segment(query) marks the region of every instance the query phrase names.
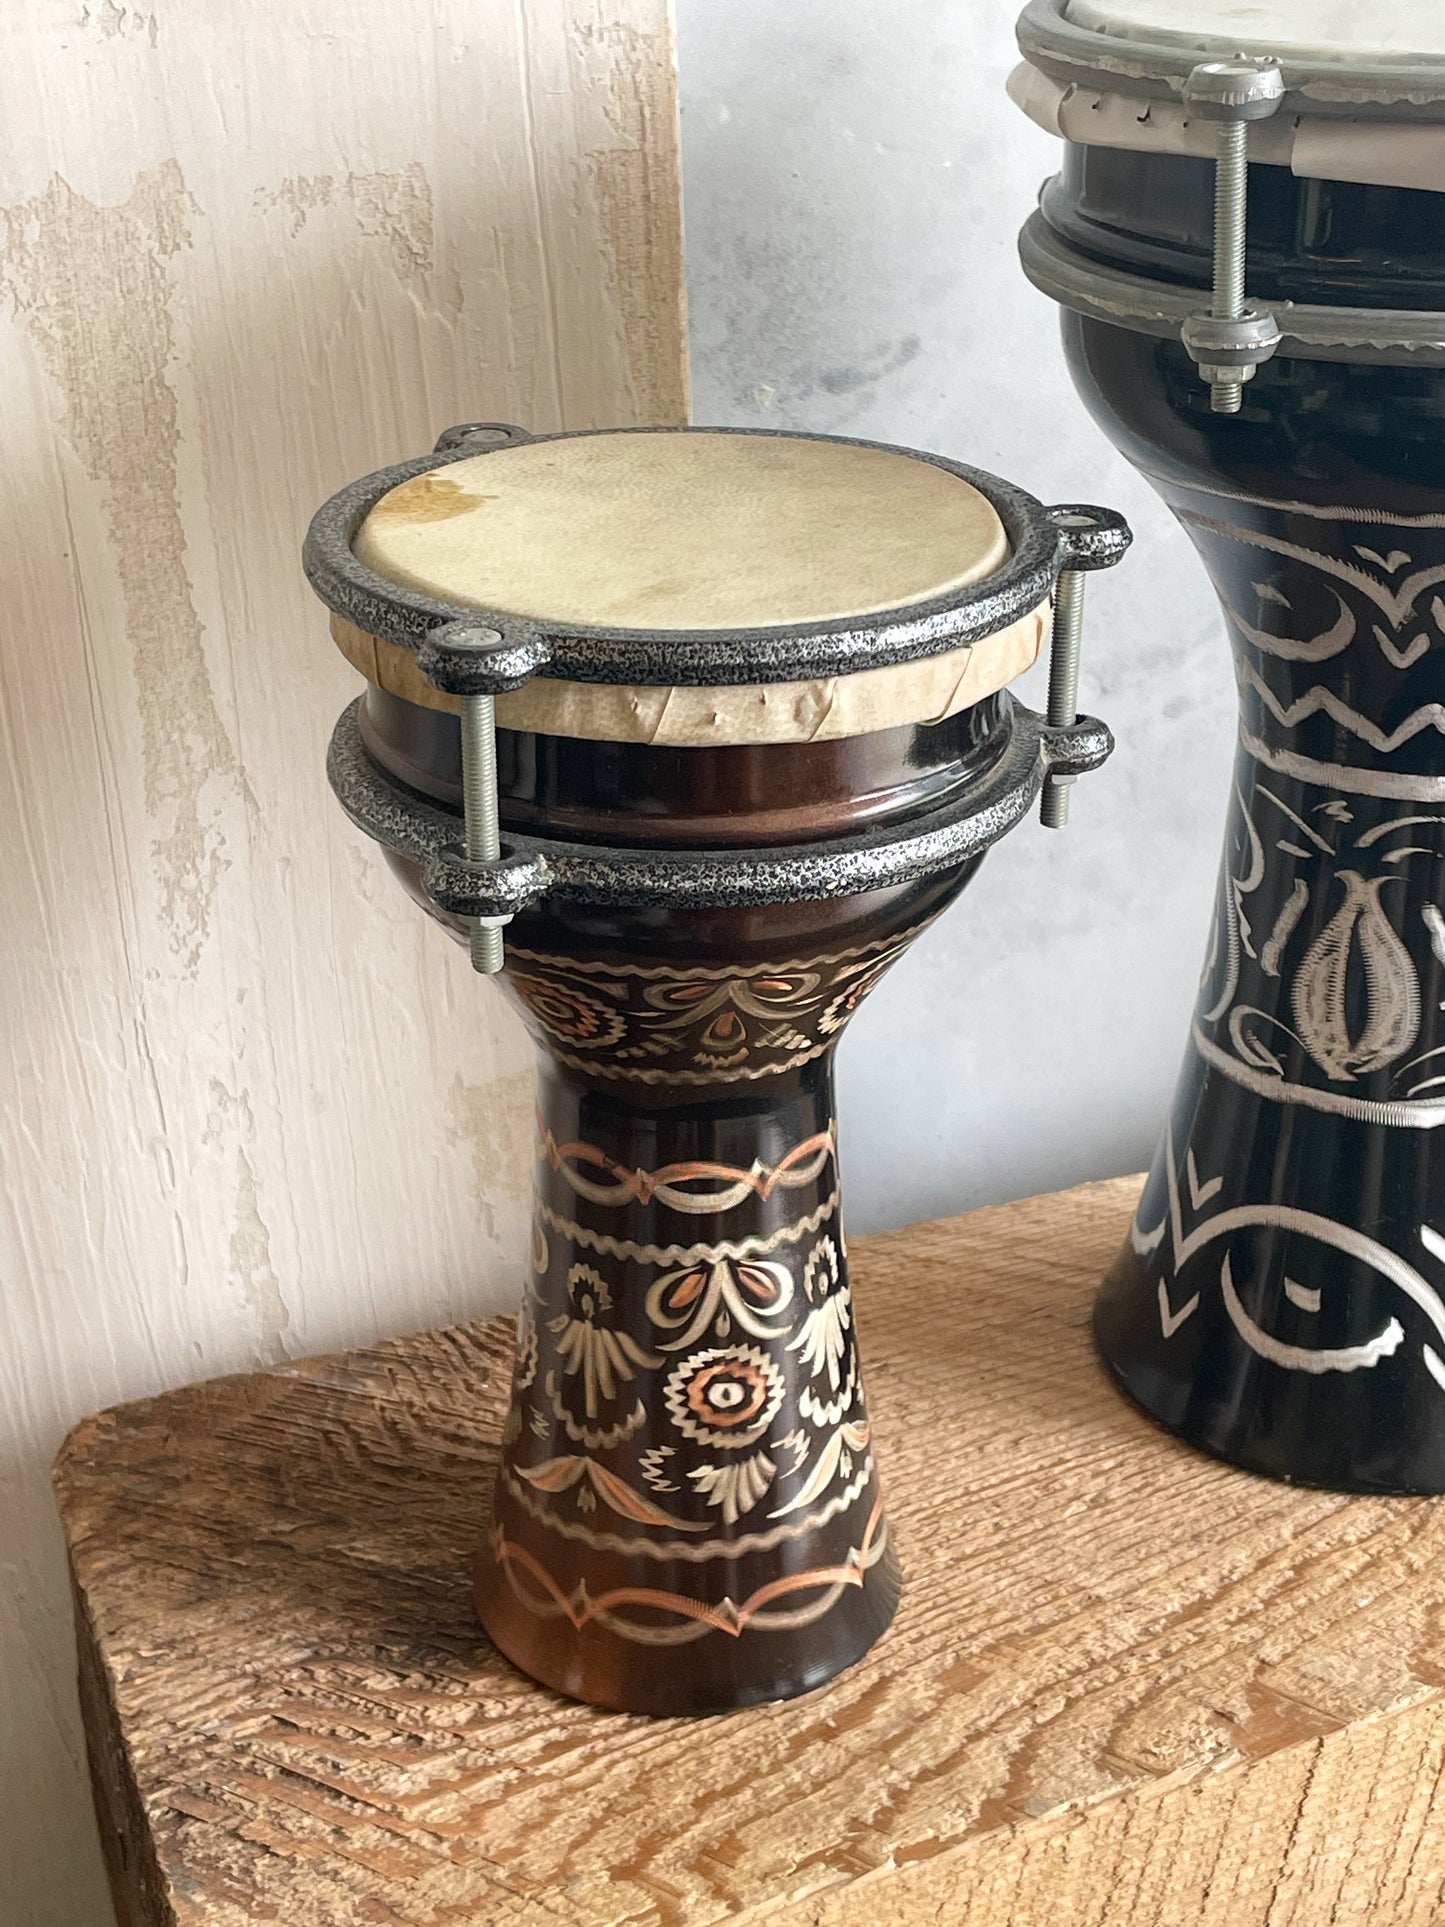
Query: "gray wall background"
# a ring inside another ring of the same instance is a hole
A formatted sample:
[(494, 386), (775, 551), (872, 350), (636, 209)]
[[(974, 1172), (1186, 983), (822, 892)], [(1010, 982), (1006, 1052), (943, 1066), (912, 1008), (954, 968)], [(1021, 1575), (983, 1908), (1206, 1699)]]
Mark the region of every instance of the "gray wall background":
[[(1128, 514), (1137, 540), (1124, 566), (1090, 580), (1081, 706), (1109, 721), (1120, 745), (1107, 767), (1075, 786), (1071, 827), (1059, 834), (1024, 824), (991, 854), (967, 893), (885, 979), (853, 1025), (840, 1053), (840, 1110), (851, 1229), (883, 1227), (1140, 1168), (1149, 1160), (1178, 1067), (1209, 918), (1232, 757), (1234, 696), (1224, 631), (1200, 564), (1172, 519), (1085, 414), (1064, 369), (1056, 311), (1022, 279), (1014, 240), (1059, 149), (1008, 103), (1003, 84), (1015, 60), (1013, 0), (679, 0), (679, 47), (695, 421), (860, 435), (935, 450), (1000, 473), (1046, 500), (1099, 500)], [(1026, 701), (1044, 706), (1042, 664), (1019, 686)]]

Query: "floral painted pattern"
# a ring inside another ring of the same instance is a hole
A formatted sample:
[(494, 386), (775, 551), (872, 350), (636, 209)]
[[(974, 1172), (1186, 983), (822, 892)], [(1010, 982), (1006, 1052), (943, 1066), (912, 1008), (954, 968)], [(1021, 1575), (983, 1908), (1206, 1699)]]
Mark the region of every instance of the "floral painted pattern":
[(659, 1343), (664, 1353), (686, 1349), (710, 1331), (726, 1339), (735, 1326), (758, 1340), (777, 1336), (778, 1322), (787, 1312), (794, 1295), (794, 1281), (787, 1267), (781, 1263), (723, 1258), (701, 1262), (658, 1278), (648, 1293), (647, 1314), (652, 1323), (672, 1335)]
[[(567, 1115), (567, 1142), (541, 1123), (536, 1248), (515, 1393), (522, 1420), (504, 1440), (496, 1545), (513, 1591), (537, 1614), (575, 1614), (626, 1639), (659, 1646), (717, 1632), (736, 1638), (746, 1626), (792, 1628), (827, 1613), (881, 1558), (882, 1526), (869, 1425), (859, 1378), (842, 1231), (837, 1214), (836, 1137), (832, 1126), (801, 1133), (748, 1164), (690, 1155), (686, 1138), (663, 1138), (672, 1161), (635, 1163), (606, 1141), (606, 1104)], [(756, 1021), (754, 1008), (797, 991), (781, 974), (740, 1003), (715, 982), (706, 995), (678, 1000), (707, 1028), (733, 1012), (744, 1025)], [(626, 1585), (606, 1566), (613, 1603), (598, 1622), (590, 1555), (626, 1561)], [(711, 1043), (733, 1035), (726, 1021)]]
[(563, 1373), (580, 1375), (583, 1383), (586, 1416), (595, 1419), (603, 1403), (613, 1403), (621, 1385), (634, 1377), (634, 1368), (657, 1367), (662, 1361), (644, 1351), (626, 1331), (611, 1328), (603, 1319), (613, 1310), (609, 1286), (593, 1267), (576, 1263), (568, 1273), (569, 1310), (549, 1321), (548, 1329), (555, 1334)]
[(833, 1392), (837, 1393), (849, 1345), (849, 1333), (852, 1322), (850, 1294), (844, 1281), (836, 1246), (830, 1238), (823, 1238), (810, 1255), (804, 1272), (804, 1289), (810, 1308), (801, 1327), (789, 1342), (788, 1350), (801, 1353), (803, 1362), (815, 1376), (826, 1376)]
[(577, 985), (549, 977), (538, 977), (514, 970), (507, 976), (510, 987), (549, 1037), (571, 1045), (575, 1049), (600, 1049), (613, 1043), (624, 1034), (623, 1018), (606, 1002)]
[(782, 1375), (767, 1353), (755, 1345), (705, 1349), (678, 1363), (669, 1374), (664, 1385), (664, 1405), (675, 1426), (688, 1438), (716, 1447), (737, 1449), (754, 1443), (766, 1430), (782, 1403), (785, 1388)]
[(560, 1061), (604, 1078), (643, 1083), (712, 1084), (771, 1076), (806, 1063), (828, 1050), (855, 1009), (925, 925), (921, 924), (899, 936), (816, 958), (720, 969), (584, 962), (511, 947), (507, 980), (531, 1022)]

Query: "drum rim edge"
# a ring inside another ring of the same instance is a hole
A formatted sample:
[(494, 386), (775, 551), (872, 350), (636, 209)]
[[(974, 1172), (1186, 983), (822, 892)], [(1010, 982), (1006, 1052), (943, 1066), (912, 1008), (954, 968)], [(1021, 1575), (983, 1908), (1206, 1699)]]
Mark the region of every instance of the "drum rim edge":
[(709, 846), (704, 848), (591, 845), (504, 830), (499, 864), (472, 865), (462, 853), (460, 816), (419, 795), (380, 767), (367, 752), (358, 722), (362, 696), (345, 708), (334, 729), (327, 757), (328, 781), (349, 820), (374, 842), (421, 865), (421, 887), (437, 908), (452, 916), (512, 916), (544, 897), (621, 908), (728, 908), (848, 897), (933, 877), (985, 853), (1027, 814), (1048, 775), (1079, 775), (1100, 766), (1113, 750), (1108, 726), (1089, 716), (1056, 727), (1003, 690), (999, 725), (1005, 737), (998, 758), (954, 799), (922, 814), (848, 835), (787, 846)]
[[(1198, 312), (1205, 290), (1155, 280), (1094, 261), (1060, 236), (1037, 209), (1019, 232), (1018, 249), (1021, 268), (1032, 285), (1057, 304), (1083, 317), (1157, 338), (1178, 340), (1183, 322)], [(1284, 358), (1390, 365), (1445, 366), (1445, 311), (1331, 306), (1272, 301), (1268, 304), (1282, 331), (1278, 354)]]
[[(793, 430), (708, 427), (704, 432), (820, 441), (904, 455), (942, 469), (973, 487), (989, 501), (1001, 519), (1013, 552), (997, 572), (948, 594), (859, 617), (793, 626), (692, 631), (646, 630), (550, 623), (429, 597), (380, 577), (357, 560), (351, 545), (355, 532), (377, 501), (398, 484), (478, 453), (476, 449), (450, 447), (375, 471), (333, 494), (312, 518), (303, 549), (303, 569), (322, 604), (362, 630), (414, 652), (431, 629), (456, 620), (497, 629), (510, 644), (544, 639), (550, 659), (535, 673), (571, 682), (649, 686), (708, 686), (813, 679), (922, 660), (992, 635), (1046, 602), (1066, 557), (1067, 544), (1042, 503), (1027, 491), (984, 470), (926, 451), (854, 437), (813, 435)], [(592, 429), (528, 436), (539, 442), (615, 433), (687, 434), (699, 431), (690, 426)]]
[[(1058, 81), (1088, 86), (1108, 82), (1110, 90), (1145, 99), (1179, 99), (1191, 68), (1212, 56), (1205, 50), (1162, 41), (1113, 35), (1072, 22), (1064, 13), (1070, 0), (1029, 0), (1016, 25), (1017, 44), (1026, 61)], [(1425, 61), (1408, 56), (1378, 56), (1349, 63), (1282, 55), (1276, 57), (1285, 83), (1282, 111), (1299, 110), (1305, 103), (1317, 114), (1349, 116), (1372, 106), (1389, 107), (1397, 117), (1440, 118), (1445, 104), (1445, 62)]]

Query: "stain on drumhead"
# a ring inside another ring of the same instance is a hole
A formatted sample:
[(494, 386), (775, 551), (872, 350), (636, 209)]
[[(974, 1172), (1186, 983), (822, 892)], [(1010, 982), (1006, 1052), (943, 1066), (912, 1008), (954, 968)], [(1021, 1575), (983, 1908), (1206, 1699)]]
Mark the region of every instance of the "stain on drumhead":
[(392, 490), (377, 503), (371, 512), (371, 519), (409, 523), (428, 523), (448, 520), (457, 516), (472, 513), (486, 497), (470, 490), (446, 474), (431, 471), (415, 477)]

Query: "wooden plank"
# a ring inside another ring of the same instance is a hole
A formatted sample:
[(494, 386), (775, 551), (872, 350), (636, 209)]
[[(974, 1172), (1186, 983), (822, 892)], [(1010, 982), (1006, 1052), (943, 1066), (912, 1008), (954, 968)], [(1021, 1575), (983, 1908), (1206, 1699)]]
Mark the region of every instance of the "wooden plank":
[(859, 1241), (852, 1254), (876, 1435), (907, 1584), (897, 1624), (863, 1664), (811, 1697), (706, 1721), (645, 1721), (574, 1706), (533, 1687), (487, 1649), (470, 1615), (467, 1567), (483, 1518), (510, 1363), (506, 1322), (445, 1330), (186, 1390), (87, 1420), (71, 1435), (56, 1474), (97, 1695), (91, 1730), (101, 1772), (131, 1792), (115, 1802), (114, 1848), (160, 1869), (157, 1897), (133, 1903), (125, 1925), (585, 1923), (688, 1927), (731, 1919), (820, 1927), (947, 1921), (965, 1926), (1312, 1927), (1329, 1919), (1424, 1923), (1445, 1904), (1444, 1513), (1430, 1501), (1353, 1499), (1280, 1487), (1196, 1456), (1118, 1399), (1088, 1343), (1090, 1293), (1127, 1225), (1138, 1183), (1123, 1180)]
[(8, 1574), (0, 1607), (0, 1893), (24, 1927), (77, 1927), (105, 1904), (88, 1821), (63, 1559), (47, 1488), (48, 1460), (77, 1414), (166, 1386), (501, 1307), (513, 1299), (525, 1252), (530, 1051), (499, 996), (472, 982), (464, 956), (411, 907), (329, 797), (322, 768), (329, 728), (361, 684), (337, 655), (298, 565), (307, 517), (344, 481), (429, 446), (443, 425), (487, 415), (552, 426), (681, 420), (686, 409), (675, 91), (668, 0), (143, 0), (21, 0), (0, 22), (0, 405), (3, 602), (9, 642), (0, 661), (0, 894), (7, 910), (0, 983), (7, 1099), (0, 1122), (0, 1545)]

